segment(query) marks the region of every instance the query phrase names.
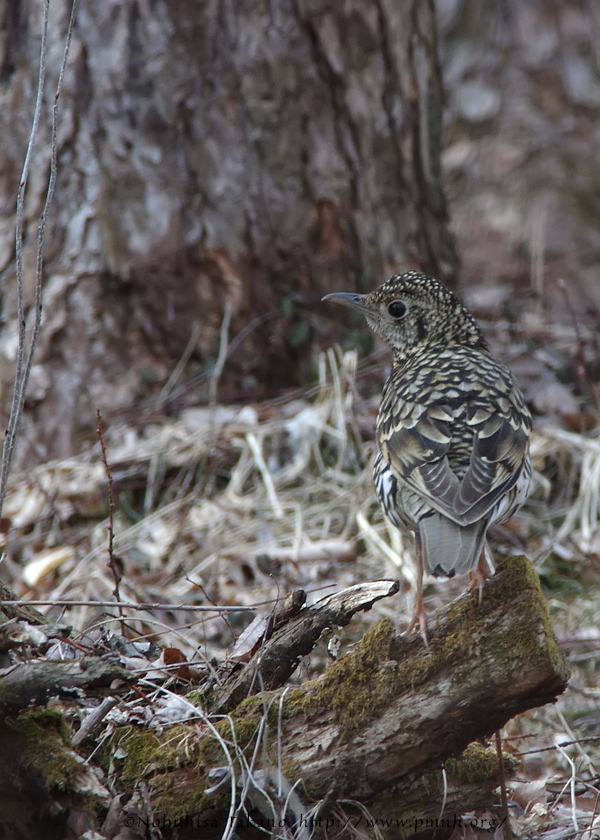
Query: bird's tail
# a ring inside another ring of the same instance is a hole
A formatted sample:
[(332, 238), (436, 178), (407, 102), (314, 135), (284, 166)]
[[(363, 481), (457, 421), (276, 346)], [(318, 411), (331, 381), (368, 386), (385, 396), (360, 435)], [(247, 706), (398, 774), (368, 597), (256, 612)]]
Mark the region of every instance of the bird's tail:
[(478, 563), (484, 546), (487, 524), (486, 519), (463, 527), (438, 512), (434, 512), (419, 521), (419, 534), (422, 550), (424, 571), (431, 575), (452, 577), (456, 575), (464, 575), (472, 571)]

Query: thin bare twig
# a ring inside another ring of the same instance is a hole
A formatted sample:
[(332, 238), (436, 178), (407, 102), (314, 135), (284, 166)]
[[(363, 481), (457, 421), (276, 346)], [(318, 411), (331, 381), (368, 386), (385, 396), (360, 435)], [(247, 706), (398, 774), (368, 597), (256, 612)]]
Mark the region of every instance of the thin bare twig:
[(508, 801), (506, 779), (503, 756), (501, 735), (500, 731), (496, 731), (495, 736), (495, 744), (498, 761), (498, 765), (500, 780), (500, 790), (502, 807), (505, 818), (504, 830), (505, 840), (512, 840), (513, 836), (510, 820), (510, 814), (508, 806)]
[[(131, 603), (120, 601), (119, 606), (124, 609), (129, 609), (141, 611), (160, 610), (194, 612), (245, 612), (254, 607), (276, 604), (278, 599), (270, 599), (266, 601), (253, 603), (251, 608), (246, 605), (231, 606), (219, 605), (212, 606), (200, 605), (175, 605), (167, 603)], [(115, 602), (110, 602), (91, 600), (7, 600), (2, 599), (1, 606), (47, 606), (68, 608), (73, 607), (100, 607), (111, 608), (115, 606)]]
[(163, 408), (176, 384), (180, 378), (181, 374), (195, 349), (201, 332), (200, 323), (196, 320), (193, 325), (191, 334), (186, 347), (183, 353), (158, 396), (156, 400), (155, 406), (157, 410)]
[(72, 737), (72, 743), (73, 747), (77, 747), (97, 728), (104, 718), (118, 703), (118, 699), (113, 697), (108, 697), (103, 700), (99, 706), (86, 716), (79, 729)]
[[(551, 746), (534, 748), (524, 751), (513, 753), (513, 756), (518, 758), (523, 756), (536, 755), (540, 753), (547, 752), (556, 751), (557, 747), (554, 745)], [(565, 747), (580, 743), (600, 741), (600, 735), (598, 736), (588, 736), (574, 740), (561, 742), (561, 747)], [(533, 735), (527, 736), (520, 735), (505, 740), (522, 740), (526, 737), (533, 738), (537, 736)]]
[(78, 0), (73, 0), (67, 31), (65, 45), (54, 98), (51, 132), (50, 172), (44, 205), (38, 227), (35, 279), (34, 316), (29, 345), (27, 351), (27, 327), (24, 309), (23, 255), (24, 203), (34, 145), (41, 117), (46, 73), (47, 42), (50, 0), (45, 0), (43, 8), (42, 31), (40, 49), (40, 62), (34, 114), (17, 195), (15, 233), (15, 264), (17, 287), (18, 340), (13, 394), (10, 413), (3, 446), (0, 473), (0, 514), (4, 502), (17, 433), (22, 415), (42, 314), (43, 256), (45, 230), (49, 209), (53, 198), (57, 172), (57, 137), (59, 104), (73, 31)]
[[(97, 407), (96, 411), (97, 419), (97, 431), (100, 443), (102, 460), (107, 475), (108, 487), (109, 515), (108, 526), (108, 550), (109, 560), (108, 565), (113, 577), (115, 585), (113, 592), (119, 605), (119, 615), (123, 618), (123, 614), (120, 604), (120, 574), (118, 569), (113, 547), (114, 537), (114, 504), (113, 481), (112, 474), (108, 463), (104, 441), (102, 420), (100, 411)], [(122, 628), (123, 635), (125, 635), (124, 624)]]
[(597, 387), (589, 375), (586, 358), (585, 347), (577, 315), (573, 306), (566, 283), (563, 278), (556, 278), (556, 285), (562, 292), (572, 321), (576, 336), (577, 346), (575, 361), (575, 371), (577, 379), (585, 385), (592, 398), (596, 412), (600, 417), (600, 397)]
[(212, 408), (216, 405), (219, 380), (227, 357), (229, 328), (233, 311), (233, 306), (229, 297), (226, 298), (223, 319), (220, 331), (219, 346), (218, 354), (209, 384), (209, 404)]
[[(561, 744), (556, 743), (556, 748), (567, 762), (570, 768), (571, 772), (570, 778), (565, 784), (563, 788), (563, 793), (568, 786), (570, 790), (570, 796), (573, 828), (576, 836), (579, 834), (579, 827), (577, 819), (576, 781), (577, 779), (576, 769), (574, 761), (571, 759), (563, 748)], [(562, 797), (562, 791), (560, 795)]]
[(0, 511), (4, 500), (9, 470), (14, 448), (16, 435), (21, 416), (26, 384), (26, 379), (24, 366), (27, 332), (24, 309), (23, 270), (23, 259), (22, 252), (23, 234), (24, 200), (33, 150), (33, 146), (41, 115), (46, 66), (49, 0), (44, 1), (37, 94), (33, 119), (16, 201), (15, 255), (16, 264), (18, 339), (14, 388), (9, 419), (4, 440), (0, 481)]
[[(555, 712), (563, 729), (572, 741), (568, 742), (571, 743), (575, 746), (577, 751), (587, 766), (590, 773), (594, 778), (597, 774), (597, 772), (593, 762), (589, 756), (582, 747), (579, 739), (577, 739), (564, 715), (560, 709), (555, 709)], [(564, 745), (561, 741), (561, 746), (565, 746)]]

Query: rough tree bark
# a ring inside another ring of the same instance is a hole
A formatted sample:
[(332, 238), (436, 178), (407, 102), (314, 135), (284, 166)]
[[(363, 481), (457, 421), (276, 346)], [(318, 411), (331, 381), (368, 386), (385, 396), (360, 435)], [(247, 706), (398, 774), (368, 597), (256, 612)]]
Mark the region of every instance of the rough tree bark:
[[(94, 406), (101, 406), (106, 417), (148, 395), (151, 378), (163, 380), (192, 339), (198, 358), (207, 364), (215, 358), (224, 311), (229, 307), (231, 337), (249, 331), (228, 365), (235, 396), (299, 379), (315, 333), (330, 338), (335, 325), (313, 310), (322, 293), (375, 284), (396, 268), (416, 263), (452, 282), (456, 273), (456, 259), (439, 172), (442, 97), (433, 2), (396, 3), (389, 0), (250, 0), (241, 4), (174, 0), (104, 0), (100, 3), (81, 0), (64, 88), (58, 142), (59, 177), (47, 235), (43, 326), (29, 396), (30, 419), (37, 421), (37, 451), (21, 446), (21, 462), (71, 451), (75, 437), (93, 428)], [(0, 341), (1, 381), (11, 382), (14, 351), (14, 200), (33, 108), (42, 0), (0, 4), (0, 272), (9, 327)], [(25, 222), (26, 303), (30, 305), (37, 218), (46, 183), (50, 143), (49, 119), (70, 0), (52, 0), (45, 113), (33, 159)]]

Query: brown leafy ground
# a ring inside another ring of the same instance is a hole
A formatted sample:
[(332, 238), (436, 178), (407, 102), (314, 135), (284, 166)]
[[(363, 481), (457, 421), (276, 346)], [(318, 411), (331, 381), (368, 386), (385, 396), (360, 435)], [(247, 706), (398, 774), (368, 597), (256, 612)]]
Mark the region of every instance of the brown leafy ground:
[[(343, 651), (384, 615), (401, 627), (409, 620), (414, 569), (409, 546), (384, 521), (374, 498), (371, 482), (374, 419), (386, 360), (379, 352), (360, 362), (355, 351), (332, 349), (317, 360), (318, 379), (313, 388), (258, 405), (188, 407), (174, 420), (150, 404), (138, 421), (114, 425), (104, 433), (114, 492), (114, 551), (121, 574), (120, 597), (126, 603), (159, 603), (162, 607), (127, 613), (128, 636), (180, 651), (192, 668), (191, 681), (201, 685), (210, 678), (211, 662), (224, 660), (253, 615), (267, 614), (292, 590), (303, 587), (311, 600), (363, 580), (398, 578), (401, 594), (382, 601), (337, 633)], [(547, 596), (555, 631), (574, 671), (569, 690), (557, 704), (514, 719), (503, 733), (505, 748), (519, 760), (517, 776), (510, 784), (513, 817), (520, 836), (553, 838), (594, 837), (582, 831), (598, 820), (599, 708), (597, 683), (600, 636), (600, 455), (594, 382), (579, 369), (585, 353), (589, 371), (597, 360), (593, 330), (580, 321), (559, 329), (545, 321), (543, 309), (524, 309), (513, 322), (489, 304), (477, 308), (496, 352), (515, 370), (537, 412), (533, 440), (534, 484), (528, 503), (508, 526), (493, 531), (494, 554), (526, 553), (536, 564)], [(114, 579), (107, 564), (108, 514), (106, 475), (98, 443), (79, 456), (44, 465), (12, 480), (4, 511), (4, 578), (25, 600), (114, 602)], [(89, 605), (43, 608), (51, 617), (87, 633), (99, 629), (120, 632), (116, 609)], [(125, 718), (156, 719), (159, 688), (147, 693), (146, 712), (138, 694), (129, 694), (106, 719), (104, 734)], [(428, 582), (425, 605), (430, 613), (462, 592), (465, 581)], [(302, 682), (327, 668), (326, 638), (301, 664), (292, 681)], [(209, 614), (177, 611), (179, 606), (216, 606)]]

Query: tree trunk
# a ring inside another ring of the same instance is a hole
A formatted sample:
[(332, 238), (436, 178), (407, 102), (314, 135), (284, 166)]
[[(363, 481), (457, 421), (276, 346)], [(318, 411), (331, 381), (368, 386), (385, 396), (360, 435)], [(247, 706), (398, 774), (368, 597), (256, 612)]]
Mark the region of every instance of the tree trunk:
[[(236, 4), (175, 0), (107, 0), (99, 3), (80, 0), (62, 96), (58, 136), (59, 176), (46, 236), (44, 316), (29, 398), (29, 418), (38, 424), (41, 439), (36, 453), (21, 447), (21, 461), (70, 452), (75, 437), (93, 430), (95, 405), (108, 417), (150, 394), (153, 382), (164, 380), (189, 343), (205, 367), (216, 358), (225, 311), (230, 315), (229, 335), (244, 336), (228, 362), (230, 399), (295, 382), (306, 372), (313, 337), (330, 341), (336, 325), (318, 305), (325, 292), (375, 286), (395, 270), (415, 263), (453, 282), (456, 259), (439, 172), (442, 97), (433, 2), (257, 0)], [(0, 190), (0, 262), (9, 328), (0, 342), (2, 382), (12, 382), (15, 332), (14, 200), (32, 115), (37, 70), (42, 0), (0, 6), (0, 123), (3, 135)], [(31, 307), (37, 224), (48, 175), (51, 109), (70, 5), (69, 0), (52, 0), (45, 105), (31, 169), (25, 213), (26, 308)]]

